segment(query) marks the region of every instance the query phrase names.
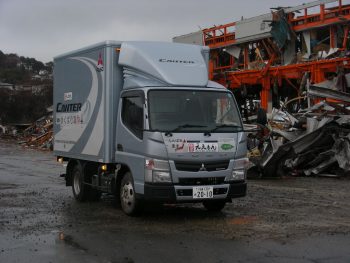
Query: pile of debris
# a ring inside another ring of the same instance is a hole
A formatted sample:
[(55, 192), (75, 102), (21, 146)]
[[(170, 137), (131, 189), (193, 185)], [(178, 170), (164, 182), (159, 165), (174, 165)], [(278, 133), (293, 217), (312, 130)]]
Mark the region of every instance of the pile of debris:
[(14, 141), (18, 141), (19, 144), (25, 147), (31, 147), (40, 149), (44, 149), (53, 150), (53, 119), (52, 110), (51, 112), (32, 123), (20, 123), (8, 125), (0, 125), (0, 138), (3, 140)]
[(42, 149), (48, 149), (52, 150), (53, 146), (53, 130), (52, 132), (53, 125), (52, 118), (52, 114), (48, 115), (43, 117), (34, 122), (32, 125), (25, 129), (21, 135), (20, 134), (21, 138), (20, 144), (28, 147), (32, 147)]
[(248, 146), (250, 159), (260, 171), (262, 176), (269, 177), (287, 175), (285, 174), (312, 176), (314, 175), (335, 177), (347, 175), (350, 175), (350, 107), (348, 107), (350, 100), (350, 94), (322, 87), (310, 86), (308, 93), (305, 99), (326, 97), (327, 101), (323, 100), (310, 107), (300, 110), (296, 113), (290, 114), (286, 108), (282, 106), (279, 110), (274, 109), (267, 125), (258, 134), (248, 134), (249, 141)]

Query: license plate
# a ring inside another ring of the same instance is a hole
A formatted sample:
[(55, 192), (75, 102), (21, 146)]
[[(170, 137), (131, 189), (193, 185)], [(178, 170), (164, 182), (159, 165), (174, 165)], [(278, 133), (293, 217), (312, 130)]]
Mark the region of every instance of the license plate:
[(213, 187), (209, 186), (195, 186), (197, 187), (193, 187), (193, 199), (206, 199), (213, 198)]

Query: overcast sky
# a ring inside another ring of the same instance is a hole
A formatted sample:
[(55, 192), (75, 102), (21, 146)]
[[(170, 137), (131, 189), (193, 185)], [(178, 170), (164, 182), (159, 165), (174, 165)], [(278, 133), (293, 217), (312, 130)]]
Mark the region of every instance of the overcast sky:
[(162, 0), (34, 0), (0, 0), (0, 50), (6, 53), (16, 53), (21, 56), (33, 57), (44, 62), (51, 61), (54, 56), (104, 40), (146, 40), (171, 41), (173, 37), (196, 31), (200, 28), (205, 28), (240, 20), (242, 16), (246, 18), (269, 12), (271, 7), (284, 6), (292, 6), (311, 1), (304, 0)]

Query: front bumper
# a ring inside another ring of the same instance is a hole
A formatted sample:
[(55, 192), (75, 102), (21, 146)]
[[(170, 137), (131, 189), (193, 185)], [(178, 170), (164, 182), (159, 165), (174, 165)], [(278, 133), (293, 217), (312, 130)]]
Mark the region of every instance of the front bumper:
[[(193, 199), (192, 192), (193, 186), (170, 185), (166, 185), (144, 184), (144, 195), (139, 197), (147, 201), (158, 202), (180, 203), (183, 202), (201, 202), (209, 199)], [(230, 183), (217, 185), (213, 185), (214, 196), (211, 200), (225, 200), (229, 201), (234, 198), (242, 197), (246, 195), (247, 187), (247, 182), (238, 182), (236, 183)]]

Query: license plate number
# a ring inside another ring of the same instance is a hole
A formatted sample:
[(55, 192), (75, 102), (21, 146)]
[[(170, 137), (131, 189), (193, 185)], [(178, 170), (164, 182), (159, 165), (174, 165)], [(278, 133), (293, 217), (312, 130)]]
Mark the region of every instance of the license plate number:
[(213, 198), (213, 187), (209, 186), (199, 186), (197, 187), (193, 187), (193, 199), (206, 199)]

